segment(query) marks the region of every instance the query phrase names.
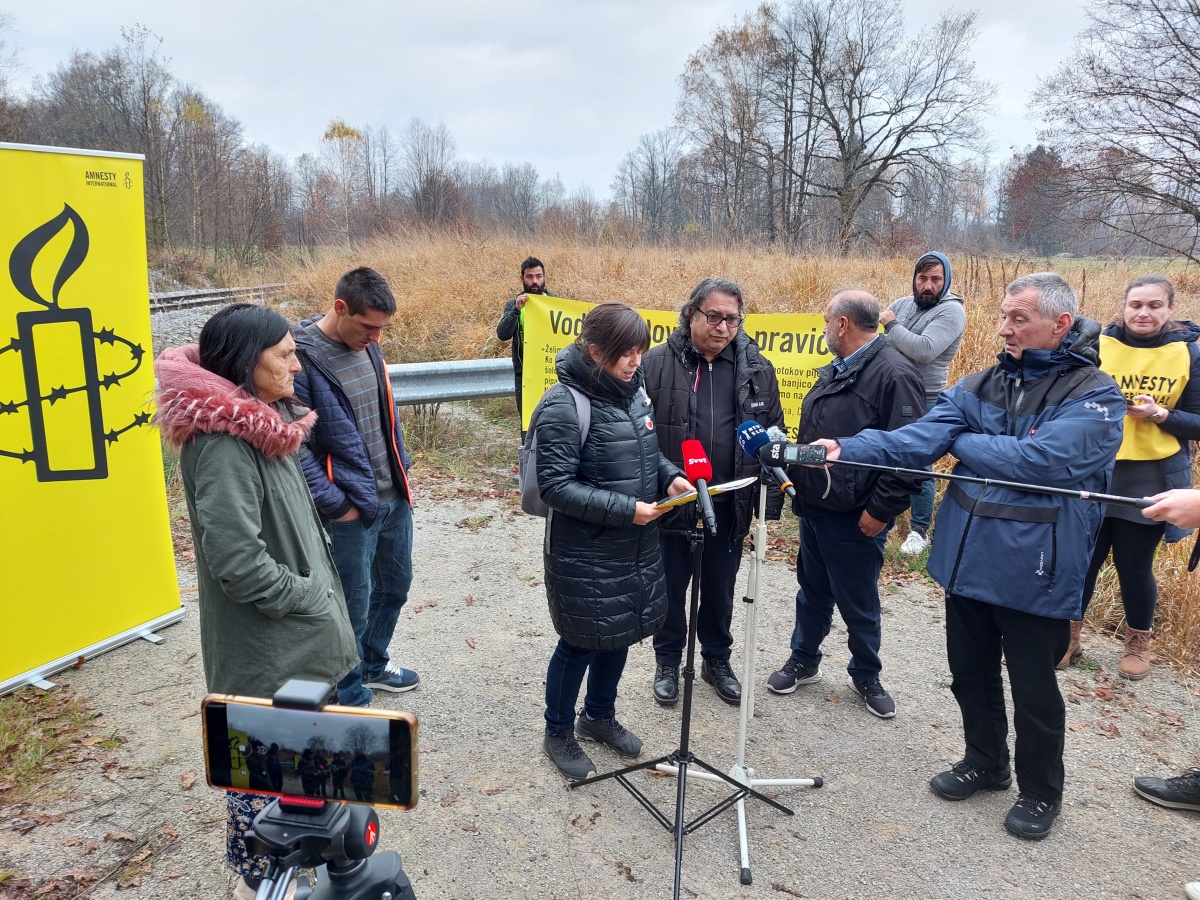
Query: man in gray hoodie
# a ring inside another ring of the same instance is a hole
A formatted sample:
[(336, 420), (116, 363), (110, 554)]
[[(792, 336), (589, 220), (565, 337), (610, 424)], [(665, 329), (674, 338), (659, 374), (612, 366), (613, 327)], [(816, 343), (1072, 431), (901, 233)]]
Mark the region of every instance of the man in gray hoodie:
[[(911, 296), (897, 297), (879, 317), (889, 344), (905, 356), (914, 364), (924, 383), (927, 410), (932, 409), (940, 392), (946, 388), (948, 369), (958, 350), (966, 325), (963, 297), (950, 291), (952, 272), (949, 258), (939, 252), (927, 252), (917, 260), (914, 271)], [(932, 520), (935, 495), (935, 481), (927, 478), (912, 499), (910, 533), (900, 548), (903, 554), (918, 555), (929, 546), (928, 534)]]

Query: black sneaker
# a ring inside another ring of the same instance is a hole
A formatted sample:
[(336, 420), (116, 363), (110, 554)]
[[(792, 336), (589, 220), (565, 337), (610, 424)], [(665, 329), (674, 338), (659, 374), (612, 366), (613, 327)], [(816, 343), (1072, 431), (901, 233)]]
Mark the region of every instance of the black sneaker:
[(575, 736), (580, 739), (593, 741), (605, 744), (621, 757), (633, 759), (640, 755), (642, 748), (642, 741), (622, 726), (614, 716), (597, 719), (590, 718), (584, 711), (576, 719)]
[(564, 778), (570, 781), (577, 781), (596, 775), (595, 765), (579, 745), (574, 736), (569, 730), (552, 735), (545, 735), (543, 742), (543, 751), (550, 758)]
[(931, 789), (941, 798), (948, 801), (956, 801), (965, 800), (979, 790), (1004, 790), (1010, 787), (1012, 783), (1011, 771), (1007, 766), (1002, 772), (988, 772), (973, 766), (964, 760), (955, 764), (951, 769), (934, 776), (930, 782)]
[(703, 658), (701, 671), (702, 679), (713, 686), (718, 696), (724, 701), (733, 705), (740, 705), (741, 695), (741, 686), (732, 669), (728, 660), (720, 658)]
[(895, 716), (896, 708), (894, 701), (882, 686), (878, 678), (864, 681), (849, 680), (850, 686), (864, 700), (867, 711), (880, 718), (890, 718)]
[(1005, 826), (1011, 833), (1029, 840), (1040, 840), (1047, 836), (1060, 810), (1060, 804), (1041, 801), (1021, 795), (1005, 817)]
[(1134, 792), (1157, 805), (1170, 808), (1200, 811), (1200, 768), (1193, 768), (1182, 775), (1166, 779), (1150, 777), (1139, 777), (1134, 779)]
[(655, 701), (660, 705), (666, 707), (673, 707), (679, 699), (679, 664), (673, 665), (660, 665), (656, 667), (653, 691)]
[(818, 682), (821, 678), (821, 671), (819, 666), (804, 666), (793, 657), (789, 657), (788, 661), (778, 670), (770, 675), (767, 680), (767, 688), (776, 694), (790, 694), (800, 685)]

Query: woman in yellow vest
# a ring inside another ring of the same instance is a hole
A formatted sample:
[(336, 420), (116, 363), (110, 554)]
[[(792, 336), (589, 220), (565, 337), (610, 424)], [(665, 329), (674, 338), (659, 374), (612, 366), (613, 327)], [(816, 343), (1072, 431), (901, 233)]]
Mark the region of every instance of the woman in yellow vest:
[[(1101, 369), (1114, 377), (1127, 401), (1123, 440), (1114, 470), (1110, 493), (1128, 496), (1152, 496), (1166, 490), (1191, 487), (1190, 440), (1200, 440), (1200, 328), (1194, 322), (1171, 319), (1175, 306), (1174, 286), (1164, 276), (1150, 275), (1137, 278), (1127, 287), (1121, 313), (1104, 329), (1100, 341)], [(1134, 681), (1145, 677), (1150, 671), (1150, 640), (1157, 595), (1152, 566), (1159, 543), (1178, 541), (1188, 533), (1172, 524), (1147, 522), (1139, 509), (1107, 506), (1085, 582), (1082, 609), (1085, 614), (1099, 573), (1111, 550), (1118, 577), (1126, 621), (1125, 647), (1119, 666), (1120, 675)], [(1080, 657), (1080, 622), (1072, 622), (1070, 646), (1059, 667), (1064, 667)]]

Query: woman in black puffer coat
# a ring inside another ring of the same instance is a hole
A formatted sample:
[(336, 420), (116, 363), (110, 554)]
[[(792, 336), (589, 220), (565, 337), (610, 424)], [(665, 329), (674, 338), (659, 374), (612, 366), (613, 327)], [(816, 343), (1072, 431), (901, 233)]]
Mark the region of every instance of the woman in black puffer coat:
[[(603, 303), (589, 312), (578, 339), (555, 359), (559, 382), (583, 393), (590, 402), (590, 427), (582, 447), (577, 403), (570, 391), (558, 386), (546, 393), (536, 426), (538, 487), (549, 509), (544, 548), (545, 580), (551, 618), (560, 639), (547, 671), (545, 751), (566, 779), (577, 780), (595, 773), (594, 765), (577, 743), (576, 737), (602, 742), (625, 758), (638, 756), (642, 742), (615, 720), (615, 701), (629, 646), (652, 635), (663, 623), (667, 607), (663, 566), (654, 521), (664, 512), (654, 506), (659, 498), (693, 489), (681, 472), (660, 453), (654, 428), (653, 409), (642, 385), (641, 358), (649, 343), (649, 327), (636, 311), (621, 303)], [(586, 670), (589, 679), (582, 714), (576, 719), (575, 706)]]

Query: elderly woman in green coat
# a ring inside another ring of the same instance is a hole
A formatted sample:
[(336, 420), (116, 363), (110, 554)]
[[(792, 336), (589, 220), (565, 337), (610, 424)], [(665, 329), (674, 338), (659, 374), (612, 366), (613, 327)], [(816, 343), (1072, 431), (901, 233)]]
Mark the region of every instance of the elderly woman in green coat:
[[(287, 320), (272, 310), (240, 303), (221, 310), (204, 325), (198, 345), (166, 350), (155, 363), (158, 385), (156, 421), (168, 441), (180, 449), (180, 465), (194, 542), (199, 592), (202, 653), (208, 691), (270, 698), (285, 681), (295, 677), (334, 684), (357, 664), (357, 649), (337, 573), (298, 461), (297, 450), (315, 421), (315, 414), (292, 402), (292, 379), (300, 368)], [(230, 792), (226, 857), (241, 877), (238, 894), (253, 898), (265, 861), (248, 854), (243, 835), (266, 798)]]

